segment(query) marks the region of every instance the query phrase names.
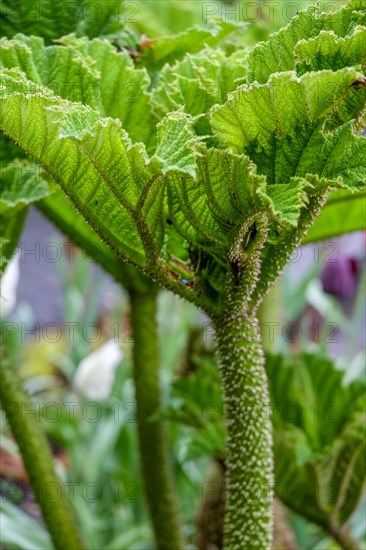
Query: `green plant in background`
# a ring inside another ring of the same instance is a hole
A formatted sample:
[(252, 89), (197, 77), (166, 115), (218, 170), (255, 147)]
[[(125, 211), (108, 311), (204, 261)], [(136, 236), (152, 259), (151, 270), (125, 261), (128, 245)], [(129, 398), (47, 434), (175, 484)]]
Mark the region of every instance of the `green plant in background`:
[[(272, 527), (269, 493), (272, 481), (271, 425), (265, 408), (269, 400), (262, 349), (258, 335), (257, 308), (313, 222), (333, 189), (359, 190), (366, 179), (365, 140), (358, 135), (365, 106), (365, 57), (362, 46), (365, 35), (365, 13), (362, 1), (353, 1), (334, 14), (319, 14), (316, 8), (300, 14), (283, 30), (249, 52), (243, 49), (232, 50), (232, 42), (225, 47), (225, 37), (236, 30), (236, 24), (221, 22), (203, 29), (192, 29), (172, 38), (153, 41), (134, 56), (125, 34), (117, 35), (117, 47), (109, 41), (66, 36), (55, 46), (46, 46), (41, 38), (19, 36), (2, 42), (1, 129), (44, 168), (43, 180), (51, 182), (51, 191), (61, 188), (81, 214), (76, 214), (58, 191), (42, 201), (42, 208), (78, 243), (91, 250), (95, 237), (83, 218), (103, 241), (100, 263), (119, 277), (132, 294), (152, 294), (153, 285), (134, 271), (126, 277), (121, 258), (160, 286), (167, 288), (203, 309), (215, 324), (228, 417), (226, 547), (231, 548), (270, 547)], [(12, 209), (32, 200), (20, 187), (13, 168), (24, 172), (26, 160), (14, 162), (14, 147), (6, 140), (13, 171), (5, 178), (9, 213), (3, 239), (11, 242)], [(343, 230), (335, 225), (333, 235)], [(211, 49), (221, 42), (222, 49)]]
[[(20, 404), (24, 404), (30, 411), (32, 407), (29, 398), (18, 383), (15, 369), (10, 366), (8, 357), (3, 353), (1, 354), (2, 364), (0, 381), (1, 385), (2, 404), (7, 416), (12, 432), (18, 443), (23, 456), (25, 465), (29, 474), (35, 494), (40, 506), (51, 536), (53, 540), (59, 540), (67, 543), (70, 548), (81, 549), (82, 545), (78, 531), (74, 525), (71, 509), (63, 486), (53, 506), (50, 506), (49, 498), (45, 495), (44, 486), (61, 487), (53, 470), (52, 456), (47, 444), (44, 434), (35, 420), (26, 420)], [(40, 458), (40, 450), (42, 450), (42, 455)]]
[[(318, 525), (344, 548), (358, 548), (358, 542), (351, 537), (345, 524), (358, 505), (364, 490), (366, 480), (365, 455), (365, 427), (364, 423), (366, 386), (360, 379), (347, 385), (343, 382), (344, 376), (331, 361), (320, 354), (303, 353), (296, 357), (286, 358), (281, 355), (266, 355), (266, 371), (268, 376), (274, 429), (275, 483), (274, 488), (276, 496), (290, 509)], [(161, 412), (162, 417), (169, 421), (189, 426), (192, 433), (186, 457), (210, 456), (222, 461), (225, 457), (225, 431), (223, 427), (226, 411), (222, 406), (222, 399), (215, 359), (209, 356), (204, 359), (194, 354), (191, 358), (194, 369), (187, 377), (173, 383), (170, 402)]]
[[(128, 325), (129, 304), (118, 288), (113, 288), (113, 301), (119, 306), (103, 316), (103, 338), (118, 337), (124, 355), (123, 362), (117, 372), (112, 392), (108, 399), (91, 404), (88, 388), (75, 395), (75, 369), (79, 363), (94, 347), (83, 336), (82, 327), (97, 324), (103, 290), (100, 286), (100, 274), (96, 274), (90, 262), (83, 260), (80, 253), (75, 255), (71, 265), (64, 259), (57, 264), (64, 290), (63, 309), (63, 321), (76, 324), (73, 338), (63, 338), (57, 345), (47, 342), (22, 345), (19, 333), (12, 338), (10, 344), (14, 364), (21, 364), (20, 374), (25, 381), (25, 387), (32, 397), (32, 410), (38, 410), (42, 425), (53, 447), (64, 450), (69, 459), (65, 468), (57, 459), (57, 471), (66, 485), (69, 496), (74, 506), (83, 541), (87, 548), (134, 549), (154, 547), (154, 536), (149, 524), (143, 500), (143, 485), (136, 458), (138, 443), (136, 429), (136, 401), (131, 360), (133, 345)], [(171, 294), (163, 293), (159, 298), (160, 367), (164, 395), (168, 392), (168, 376), (184, 355), (189, 326), (198, 313), (187, 303), (177, 302)], [(181, 455), (181, 447), (184, 436), (184, 427), (177, 425), (169, 428), (170, 454), (174, 468), (175, 480), (180, 498), (181, 518), (187, 540), (193, 540), (195, 528), (195, 515), (201, 498), (201, 481), (207, 467), (208, 459), (187, 463)], [(23, 548), (53, 548), (42, 525), (30, 518), (24, 523), (24, 512), (3, 501), (0, 507), (1, 539), (4, 546)], [(9, 438), (2, 434), (2, 446), (17, 455)], [(12, 502), (19, 489), (12, 484), (8, 492)], [(56, 423), (50, 413), (56, 407), (58, 419)], [(10, 320), (17, 323), (18, 315), (23, 315), (21, 309)], [(100, 491), (95, 499), (95, 490)]]
[[(113, 392), (108, 401), (99, 404), (104, 412), (98, 422), (89, 422), (78, 413), (72, 422), (66, 404), (75, 399), (67, 388), (56, 387), (55, 382), (44, 383), (43, 387), (50, 389), (41, 393), (36, 379), (27, 380), (27, 387), (37, 391), (36, 400), (45, 411), (45, 427), (51, 440), (70, 452), (71, 460), (68, 480), (76, 483), (73, 500), (85, 543), (88, 548), (151, 548), (151, 537), (141, 505), (140, 492), (135, 489), (141, 487), (135, 458), (136, 442), (134, 423), (129, 422), (133, 401), (132, 376), (129, 355), (130, 343), (123, 345), (125, 356), (122, 368), (118, 370)], [(330, 361), (307, 354), (299, 359), (267, 358), (266, 364), (274, 413), (274, 431), (276, 475), (275, 491), (278, 498), (282, 493), (302, 516), (315, 508), (311, 501), (302, 507), (303, 488), (313, 488), (312, 463), (323, 458), (321, 484), (324, 489), (351, 485), (346, 479), (353, 480), (351, 494), (355, 506), (365, 481), (356, 469), (341, 469), (331, 485), (324, 479), (331, 473), (324, 458), (336, 454), (337, 447), (348, 431), (363, 449), (362, 419), (357, 431), (352, 428), (356, 400), (362, 406), (363, 382), (355, 383), (349, 390), (341, 385), (341, 377)], [(172, 449), (179, 466), (175, 473), (186, 532), (191, 534), (198, 504), (202, 504), (202, 491), (207, 494), (204, 503), (213, 504), (209, 498), (214, 488), (221, 488), (221, 476), (206, 477), (212, 470), (207, 461), (211, 456), (221, 463), (225, 458), (225, 411), (223, 407), (219, 373), (210, 346), (202, 350), (202, 342), (194, 329), (192, 333), (194, 345), (187, 343), (187, 326), (192, 325), (192, 307), (164, 293), (161, 297), (159, 307), (162, 368), (165, 381), (168, 371), (180, 364), (184, 377), (175, 379), (159, 416), (168, 424)], [(52, 548), (51, 543), (46, 544), (46, 532), (33, 520), (29, 531), (22, 512), (2, 502), (2, 540), (4, 545), (17, 544), (21, 548), (36, 548)], [(78, 266), (77, 287), (68, 274), (65, 320), (81, 321), (87, 316), (89, 322), (96, 321), (83, 308), (89, 309), (87, 298), (83, 307), (74, 298), (78, 289), (96, 288), (95, 277), (87, 281)], [(72, 382), (73, 370), (68, 366), (72, 357), (76, 363), (88, 350), (80, 333), (72, 344), (68, 342), (56, 364)], [(313, 535), (311, 525), (298, 525), (299, 519), (295, 518), (296, 533), (300, 528), (298, 548), (334, 548), (321, 542), (322, 532)], [(102, 497), (95, 502), (85, 502), (81, 489), (89, 483), (103, 487)], [(215, 531), (222, 535), (221, 515), (212, 517), (212, 508), (203, 508), (204, 527), (214, 522)], [(328, 491), (315, 505), (319, 517), (314, 522), (320, 526), (324, 511), (334, 500)], [(47, 421), (48, 406), (51, 401), (59, 403), (58, 408), (65, 411), (58, 423)], [(35, 344), (31, 355), (36, 354), (37, 361), (31, 361), (29, 349), (22, 365), (35, 362), (35, 367), (21, 368), (24, 374), (42, 363), (40, 344)], [(360, 540), (359, 545), (363, 548), (362, 513), (361, 508), (354, 519), (352, 534)], [(305, 458), (308, 465), (300, 478), (290, 476)], [(125, 318), (121, 310), (109, 322)], [(305, 429), (298, 426), (306, 415)], [(273, 548), (284, 547), (275, 539)], [(327, 383), (319, 384), (320, 372)], [(116, 500), (116, 487), (120, 488), (120, 498)], [(81, 409), (89, 404), (81, 399)], [(292, 450), (284, 454), (284, 444)], [(164, 382), (164, 394), (169, 390)], [(197, 478), (197, 466), (202, 472)], [(338, 481), (344, 473), (343, 482)]]
[[(305, 354), (283, 364), (283, 358), (277, 356), (268, 359), (267, 366), (274, 406), (275, 446), (275, 455), (279, 457), (276, 462), (276, 477), (281, 480), (277, 487), (277, 493), (285, 504), (297, 513), (301, 507), (301, 514), (327, 531), (344, 548), (357, 548), (357, 542), (351, 538), (347, 529), (342, 527), (356, 508), (363, 493), (365, 482), (365, 444), (366, 444), (364, 419), (365, 409), (365, 384), (361, 381), (354, 382), (346, 386), (342, 383), (343, 374), (335, 369), (333, 363), (319, 354), (317, 356)], [(276, 404), (285, 391), (289, 403), (297, 403), (297, 408), (290, 413), (288, 408)], [(301, 491), (301, 502), (297, 497), (297, 491)]]

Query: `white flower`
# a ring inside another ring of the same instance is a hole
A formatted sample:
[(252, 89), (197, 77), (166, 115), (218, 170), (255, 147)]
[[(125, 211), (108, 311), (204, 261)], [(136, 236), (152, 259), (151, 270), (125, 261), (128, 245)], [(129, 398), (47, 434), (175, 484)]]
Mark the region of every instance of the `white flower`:
[(16, 303), (16, 291), (19, 279), (20, 272), (19, 265), (19, 253), (16, 253), (13, 257), (9, 262), (6, 268), (4, 273), (1, 278), (0, 293), (0, 316), (5, 317), (9, 315), (14, 308)]
[(110, 394), (114, 381), (116, 368), (123, 357), (123, 353), (115, 341), (111, 340), (83, 359), (79, 364), (76, 371), (73, 382), (73, 386), (75, 390), (81, 393), (89, 399), (94, 401), (105, 400)]

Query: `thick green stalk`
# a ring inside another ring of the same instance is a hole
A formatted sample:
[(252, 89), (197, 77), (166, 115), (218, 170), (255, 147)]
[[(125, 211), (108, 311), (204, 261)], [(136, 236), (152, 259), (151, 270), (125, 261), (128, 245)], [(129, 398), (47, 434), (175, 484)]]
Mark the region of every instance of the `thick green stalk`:
[(51, 536), (56, 550), (78, 550), (83, 548), (69, 501), (63, 484), (54, 472), (52, 455), (46, 439), (39, 424), (36, 413), (30, 399), (23, 389), (18, 374), (5, 355), (5, 345), (2, 343), (2, 363), (0, 371), (0, 391), (2, 406), (7, 416), (11, 430), (19, 448), (37, 501), (41, 508), (45, 523)]
[(259, 326), (256, 317), (248, 314), (240, 290), (231, 289), (227, 296), (224, 313), (215, 321), (217, 346), (219, 352), (225, 404), (225, 417), (228, 429), (227, 454), (227, 494), (224, 547), (228, 550), (251, 550), (255, 548), (262, 550), (270, 549), (272, 536), (272, 512), (271, 495), (273, 480), (272, 434), (269, 414), (270, 408), (270, 401), (264, 363), (264, 355), (260, 339)]
[(254, 288), (251, 298), (252, 309), (255, 313), (269, 291), (283, 271), (287, 263), (296, 249), (301, 243), (309, 228), (315, 221), (328, 198), (330, 189), (328, 188), (314, 194), (310, 198), (306, 208), (302, 212), (297, 227), (290, 230), (280, 244), (263, 246), (264, 256), (258, 260), (262, 263), (258, 281)]
[(151, 420), (152, 416), (159, 410), (161, 404), (158, 369), (158, 339), (156, 323), (156, 291), (152, 288), (149, 293), (130, 291), (131, 317), (134, 341), (133, 355), (134, 365), (134, 375), (137, 409), (137, 422), (142, 471), (146, 496), (158, 550), (183, 550), (184, 547), (180, 532), (180, 526), (166, 439), (164, 428), (160, 420)]

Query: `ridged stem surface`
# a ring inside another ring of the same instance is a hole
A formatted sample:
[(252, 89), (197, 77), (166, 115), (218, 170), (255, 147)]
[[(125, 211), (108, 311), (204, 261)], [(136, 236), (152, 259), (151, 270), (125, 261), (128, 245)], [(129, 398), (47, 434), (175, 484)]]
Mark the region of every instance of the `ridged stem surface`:
[(146, 498), (154, 531), (156, 543), (158, 550), (183, 550), (184, 546), (181, 536), (179, 518), (165, 432), (162, 421), (150, 419), (159, 410), (161, 403), (159, 377), (158, 340), (156, 320), (156, 293), (153, 289), (148, 293), (130, 291), (131, 317), (134, 341), (133, 355), (134, 365), (134, 377), (137, 408), (137, 423), (142, 472)]
[(224, 546), (225, 550), (252, 550), (256, 548), (263, 550), (270, 550), (273, 529), (271, 495), (273, 484), (272, 434), (270, 415), (270, 401), (264, 363), (264, 358), (257, 319), (247, 313), (240, 295), (233, 291), (227, 297), (225, 311), (216, 321), (216, 337), (220, 360), (225, 406), (225, 419), (228, 430), (227, 451), (227, 493)]

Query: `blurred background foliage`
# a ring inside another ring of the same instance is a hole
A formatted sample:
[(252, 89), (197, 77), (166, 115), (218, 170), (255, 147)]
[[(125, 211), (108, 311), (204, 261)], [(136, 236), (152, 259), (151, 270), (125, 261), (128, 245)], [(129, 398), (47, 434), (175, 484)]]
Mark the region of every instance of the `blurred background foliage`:
[[(144, 2), (143, 0), (137, 0), (137, 2), (131, 2), (131, 6), (126, 8), (125, 20), (129, 27), (152, 37), (159, 37), (182, 32), (186, 29), (195, 25), (204, 26), (215, 18), (221, 21), (237, 23), (240, 27), (240, 31), (235, 38), (240, 45), (249, 46), (267, 38), (270, 33), (278, 31), (282, 27), (288, 24), (293, 17), (300, 11), (315, 3), (310, 0), (302, 0), (295, 2), (284, 0), (261, 0), (254, 2), (250, 2), (243, 0), (210, 1), (202, 0), (160, 0)], [(328, 11), (335, 10), (345, 3), (345, 0), (336, 0), (328, 3), (322, 0), (319, 3), (319, 9), (326, 7)]]
[[(277, 497), (287, 506), (276, 513), (279, 540), (287, 540), (287, 545), (273, 548), (327, 549), (338, 548), (328, 531), (327, 519), (333, 512), (341, 515), (354, 537), (363, 545), (366, 539), (365, 502), (362, 498), (365, 466), (365, 414), (364, 353), (361, 348), (364, 323), (364, 289), (361, 256), (356, 259), (359, 271), (356, 280), (350, 279), (340, 288), (326, 292), (327, 265), (324, 242), (299, 249), (301, 258), (289, 265), (276, 291), (277, 312), (270, 322), (263, 312), (261, 331), (266, 347), (276, 353), (267, 355), (267, 367), (271, 388), (277, 480), (275, 490)], [(37, 414), (48, 436), (61, 478), (68, 483), (87, 548), (146, 550), (154, 547), (143, 497), (138, 464), (134, 393), (131, 364), (132, 341), (127, 296), (75, 248), (72, 263), (65, 257), (53, 265), (62, 291), (62, 312), (57, 324), (50, 321), (27, 335), (21, 330), (10, 336), (12, 357), (20, 367), (25, 386), (32, 396), (34, 407), (28, 414)], [(167, 422), (171, 453), (189, 548), (208, 548), (208, 541), (220, 548), (220, 525), (225, 457), (225, 416), (216, 361), (213, 355), (213, 331), (206, 318), (191, 305), (163, 291), (159, 297), (160, 362), (164, 404), (159, 414)], [(1, 452), (1, 519), (2, 547), (22, 549), (53, 548), (43, 527), (17, 450), (3, 418)], [(74, 382), (81, 360), (110, 340), (118, 342), (124, 354), (106, 399), (96, 401), (88, 400), (88, 381), (76, 391)], [(9, 326), (35, 326), (36, 318), (29, 303), (20, 300), (6, 320)], [(344, 255), (342, 240), (332, 242), (337, 247), (332, 281), (340, 281), (340, 266), (351, 258)], [(348, 244), (356, 241), (355, 250), (362, 250), (363, 234), (347, 236)], [(74, 323), (73, 338), (64, 328), (66, 323)], [(331, 492), (338, 485), (342, 488), (341, 494)], [(325, 491), (320, 497), (316, 492), (319, 488)]]
[[(261, 331), (268, 354), (267, 367), (271, 388), (277, 482), (275, 487), (276, 501), (275, 549), (328, 550), (337, 548), (336, 533), (331, 538), (329, 518), (338, 517), (363, 548), (366, 543), (366, 504), (364, 495), (365, 359), (363, 336), (365, 325), (364, 235), (359, 233), (329, 243), (325, 241), (301, 248), (262, 310)], [(22, 330), (8, 332), (12, 357), (19, 366), (26, 387), (33, 399), (34, 409), (48, 436), (61, 479), (70, 484), (70, 493), (88, 549), (143, 550), (154, 548), (143, 497), (138, 461), (131, 355), (132, 342), (127, 296), (75, 248), (72, 262), (64, 256), (54, 266), (52, 279), (61, 290), (57, 321), (52, 324), (52, 312), (40, 324), (34, 299), (19, 299), (4, 319), (9, 327), (34, 327), (34, 334), (25, 336)], [(171, 454), (189, 549), (221, 548), (224, 462), (225, 412), (221, 395), (218, 370), (213, 355), (213, 331), (205, 318), (192, 306), (163, 291), (159, 297), (160, 365), (164, 404), (159, 414), (168, 425)], [(241, 24), (231, 40), (231, 46), (252, 45), (285, 25), (298, 10), (312, 3), (307, 1), (254, 2), (182, 0), (126, 1), (122, 11), (124, 30), (103, 20), (87, 28), (80, 23), (77, 33), (92, 36), (106, 34), (116, 41), (129, 41), (131, 50), (148, 46), (148, 38), (174, 34), (194, 25), (209, 25), (208, 17)], [(28, 483), (28, 479), (5, 419), (2, 417), (0, 454), (1, 508), (1, 549), (34, 550), (53, 548)], [(88, 400), (88, 387), (75, 389), (75, 376), (82, 360), (111, 339), (120, 345), (123, 355), (105, 399), (95, 402)], [(74, 31), (65, 22), (46, 33), (49, 40), (60, 34)], [(7, 29), (26, 32), (13, 15)], [(89, 324), (95, 332), (86, 338), (83, 328)], [(339, 7), (343, 2), (326, 2), (331, 9)], [(73, 338), (65, 327), (74, 324)]]

